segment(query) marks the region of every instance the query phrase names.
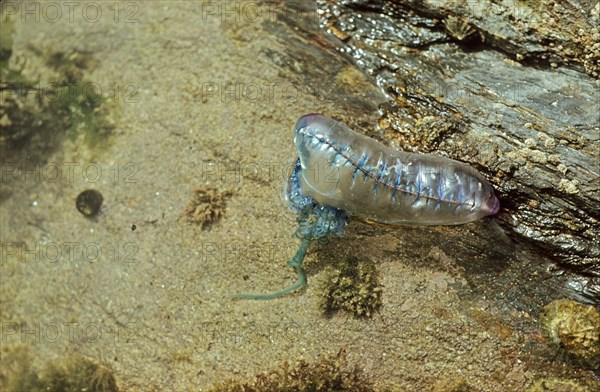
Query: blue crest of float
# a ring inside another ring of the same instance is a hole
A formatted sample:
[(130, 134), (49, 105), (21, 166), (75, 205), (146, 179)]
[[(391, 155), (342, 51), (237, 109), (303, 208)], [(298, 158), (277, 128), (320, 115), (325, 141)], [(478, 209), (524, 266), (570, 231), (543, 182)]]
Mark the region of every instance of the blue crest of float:
[(312, 197), (317, 203), (340, 209), (352, 215), (356, 215), (378, 222), (401, 225), (453, 225), (467, 223), (498, 212), (499, 202), (490, 183), (470, 165), (444, 157), (403, 152), (387, 147), (373, 139), (352, 130), (344, 124), (319, 114), (309, 114), (299, 119), (295, 127), (295, 146), (301, 164), (300, 183), (303, 194)]

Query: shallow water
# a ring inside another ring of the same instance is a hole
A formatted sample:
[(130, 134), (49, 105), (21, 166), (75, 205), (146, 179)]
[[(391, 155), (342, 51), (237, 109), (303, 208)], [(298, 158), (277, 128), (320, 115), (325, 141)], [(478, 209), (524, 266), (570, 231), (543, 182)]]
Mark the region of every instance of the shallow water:
[[(306, 5), (296, 8), (297, 19), (278, 3), (134, 2), (79, 2), (70, 20), (66, 3), (29, 3), (34, 14), (27, 16), (24, 3), (9, 3), (14, 25), (11, 66), (31, 81), (91, 84), (113, 103), (106, 108), (110, 132), (93, 138), (83, 131), (50, 127), (58, 119), (44, 118), (49, 133), (25, 138), (4, 152), (0, 222), (3, 256), (1, 268), (2, 381), (14, 387), (13, 357), (26, 350), (31, 357), (30, 367), (42, 373), (47, 363), (78, 354), (113, 369), (122, 391), (205, 390), (226, 379), (252, 380), (255, 375), (301, 359), (312, 362), (345, 349), (349, 363), (358, 365), (377, 390), (451, 390), (445, 387), (464, 382), (481, 391), (524, 390), (536, 380), (547, 377), (572, 378), (586, 386), (594, 386), (593, 373), (562, 362), (540, 341), (536, 318), (540, 306), (556, 296), (554, 276), (531, 261), (535, 257), (509, 237), (492, 217), (458, 228), (397, 228), (352, 220), (344, 237), (313, 246), (307, 257), (308, 287), (299, 293), (270, 301), (233, 301), (229, 295), (236, 292), (270, 292), (290, 285), (296, 276), (286, 262), (297, 248), (295, 215), (286, 208), (282, 196), (284, 183), (294, 160), (292, 126), (300, 115), (320, 111), (360, 129), (376, 129), (377, 105), (387, 98), (373, 83), (332, 47), (326, 34), (318, 28), (316, 11)], [(342, 311), (326, 315), (320, 306), (323, 286), (332, 277), (332, 268), (353, 258), (375, 267), (382, 287), (381, 308), (370, 318), (356, 318)], [(85, 218), (76, 208), (76, 198), (85, 189), (95, 189), (104, 196), (100, 215)], [(90, 62), (74, 66), (83, 76), (65, 81), (65, 70), (49, 64), (60, 52), (59, 63), (74, 63), (74, 53)], [(188, 207), (197, 188), (212, 196), (197, 209)], [(468, 243), (472, 253), (453, 255), (454, 243)], [(511, 285), (525, 276), (536, 277), (531, 286)], [(304, 29), (301, 35), (287, 39), (292, 29)], [(62, 16), (55, 16), (52, 4), (58, 4)], [(512, 252), (495, 252), (494, 243)], [(314, 24), (299, 23), (314, 16)]]

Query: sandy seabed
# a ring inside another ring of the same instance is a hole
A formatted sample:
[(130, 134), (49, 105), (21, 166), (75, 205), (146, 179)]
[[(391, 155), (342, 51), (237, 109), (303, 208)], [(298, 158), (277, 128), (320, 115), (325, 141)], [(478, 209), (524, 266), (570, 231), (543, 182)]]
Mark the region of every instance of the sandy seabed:
[[(357, 364), (379, 389), (396, 386), (400, 390), (430, 390), (440, 383), (450, 385), (463, 380), (481, 391), (520, 391), (539, 378), (564, 375), (570, 370), (559, 364), (553, 367), (533, 349), (537, 330), (517, 330), (502, 320), (517, 319), (528, 325), (536, 324), (526, 312), (507, 314), (488, 298), (460, 295), (470, 289), (466, 278), (435, 262), (453, 258), (439, 253), (434, 246), (419, 251), (434, 260), (424, 267), (410, 261), (402, 250), (411, 246), (411, 234), (396, 228), (379, 229), (376, 236), (365, 235), (367, 223), (350, 223), (347, 236), (308, 252), (309, 286), (300, 294), (269, 301), (233, 301), (228, 295), (237, 292), (271, 292), (293, 283), (295, 272), (284, 263), (297, 248), (295, 215), (286, 208), (282, 196), (284, 179), (294, 158), (291, 128), (298, 117), (309, 112), (340, 114), (336, 102), (317, 99), (301, 86), (292, 84), (267, 52), (285, 52), (285, 44), (266, 30), (268, 14), (253, 20), (240, 11), (228, 19), (205, 8), (208, 3), (193, 1), (121, 2), (116, 14), (113, 2), (101, 2), (102, 16), (92, 23), (76, 12), (72, 23), (66, 14), (53, 23), (46, 17), (15, 20), (14, 58), (30, 58), (34, 48), (62, 52), (90, 52), (98, 64), (86, 76), (108, 94), (118, 91), (120, 113), (109, 146), (98, 150), (67, 140), (47, 160), (72, 169), (75, 176), (52, 182), (44, 171), (48, 164), (10, 184), (10, 196), (0, 204), (0, 224), (2, 244), (21, 244), (28, 252), (4, 257), (0, 272), (2, 324), (5, 332), (18, 325), (17, 333), (3, 334), (3, 362), (10, 350), (23, 345), (33, 354), (33, 366), (42, 368), (47, 362), (76, 353), (112, 367), (123, 391), (206, 390), (217, 382), (232, 377), (248, 380), (260, 372), (303, 359), (310, 361), (346, 350), (349, 362)], [(372, 319), (357, 319), (342, 312), (326, 317), (320, 307), (320, 287), (327, 278), (327, 258), (352, 256), (376, 264), (383, 288), (381, 309)], [(221, 219), (204, 229), (181, 216), (198, 186), (231, 193)], [(88, 220), (74, 207), (77, 194), (88, 188), (99, 190), (105, 199), (101, 215)], [(33, 57), (23, 69), (30, 77), (49, 76)]]

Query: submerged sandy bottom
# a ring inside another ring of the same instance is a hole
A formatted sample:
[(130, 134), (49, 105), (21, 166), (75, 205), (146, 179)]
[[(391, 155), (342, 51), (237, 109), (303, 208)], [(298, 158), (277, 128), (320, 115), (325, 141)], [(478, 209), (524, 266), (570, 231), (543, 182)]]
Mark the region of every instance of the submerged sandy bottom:
[[(291, 127), (299, 116), (312, 111), (338, 115), (340, 107), (302, 92), (286, 98), (283, 91), (289, 82), (265, 52), (286, 49), (259, 24), (239, 15), (222, 23), (220, 16), (205, 13), (200, 2), (139, 2), (131, 24), (105, 16), (95, 23), (61, 21), (16, 23), (15, 53), (27, 53), (28, 44), (69, 52), (77, 49), (91, 51), (99, 63), (88, 77), (100, 86), (135, 86), (135, 101), (120, 103), (122, 110), (111, 145), (102, 152), (67, 142), (48, 161), (76, 163), (74, 179), (55, 182), (28, 177), (14, 183), (11, 196), (0, 205), (2, 243), (23, 243), (27, 249), (39, 249), (25, 258), (5, 258), (1, 267), (1, 307), (3, 325), (26, 325), (35, 332), (3, 335), (3, 351), (23, 345), (34, 354), (34, 365), (40, 367), (47, 361), (77, 353), (112, 366), (123, 390), (205, 390), (216, 382), (233, 376), (247, 379), (287, 361), (312, 360), (346, 349), (349, 361), (358, 364), (378, 388), (395, 385), (407, 390), (426, 390), (463, 380), (483, 391), (522, 390), (535, 379), (568, 371), (560, 366), (544, 368), (531, 346), (537, 339), (536, 330), (517, 330), (500, 320), (513, 319), (525, 325), (536, 324), (525, 311), (506, 314), (487, 298), (460, 295), (470, 290), (466, 277), (448, 267), (453, 258), (432, 246), (417, 251), (432, 261), (423, 267), (407, 256), (415, 229), (378, 228), (372, 236), (366, 223), (352, 222), (345, 237), (309, 251), (309, 286), (303, 293), (270, 301), (234, 301), (228, 296), (236, 291), (268, 292), (288, 286), (296, 277), (285, 263), (299, 244), (292, 236), (297, 224), (282, 200), (283, 183), (293, 156)], [(376, 264), (383, 287), (383, 306), (372, 319), (360, 320), (341, 312), (327, 318), (320, 308), (320, 286), (327, 277), (327, 260), (352, 256)], [(204, 230), (181, 217), (195, 189), (201, 185), (232, 192), (221, 220)], [(88, 220), (75, 209), (75, 196), (88, 187), (102, 192), (105, 202), (101, 216)], [(80, 169), (92, 162), (103, 171), (95, 182), (87, 182)], [(46, 254), (54, 245), (74, 249), (73, 259), (64, 254), (56, 260)], [(254, 95), (249, 89), (273, 90), (273, 94)], [(494, 223), (482, 220), (481, 227)]]

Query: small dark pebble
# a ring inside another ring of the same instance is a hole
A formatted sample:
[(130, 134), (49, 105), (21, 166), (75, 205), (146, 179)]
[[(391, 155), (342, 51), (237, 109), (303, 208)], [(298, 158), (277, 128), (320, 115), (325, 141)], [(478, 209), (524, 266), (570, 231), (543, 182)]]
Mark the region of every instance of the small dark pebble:
[(78, 210), (82, 214), (87, 217), (92, 217), (98, 215), (101, 209), (103, 201), (103, 197), (101, 193), (95, 190), (88, 190), (90, 189), (84, 191), (79, 194), (76, 200), (76, 206)]
[(137, 227), (134, 223), (131, 228), (132, 231), (135, 231)]

